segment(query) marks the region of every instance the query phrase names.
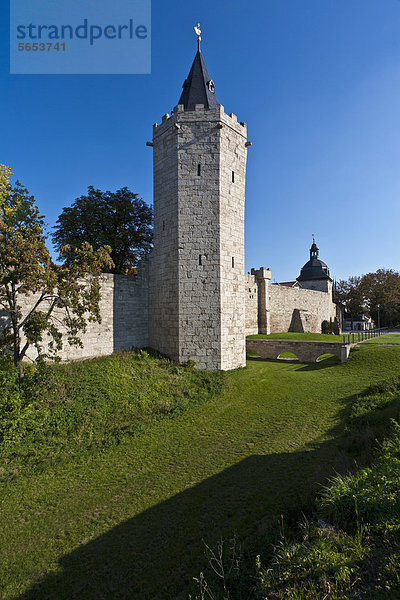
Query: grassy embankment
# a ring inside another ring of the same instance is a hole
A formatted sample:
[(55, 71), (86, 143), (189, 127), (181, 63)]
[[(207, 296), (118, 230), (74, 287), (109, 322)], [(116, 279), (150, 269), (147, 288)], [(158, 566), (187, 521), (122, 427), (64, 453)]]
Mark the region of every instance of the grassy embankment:
[(285, 332), (283, 333), (259, 334), (249, 335), (247, 339), (275, 339), (284, 340), (286, 339), (291, 340), (319, 341), (342, 342), (345, 340), (343, 335), (326, 334), (310, 333), (299, 333)]
[(387, 334), (382, 336), (368, 340), (367, 341), (366, 343), (372, 344), (376, 343), (385, 344), (400, 344), (400, 334)]
[[(289, 528), (286, 534), (282, 532), (281, 539), (265, 562), (258, 561), (258, 582), (256, 596), (262, 598), (309, 600), (388, 599), (397, 600), (400, 594), (400, 376), (396, 377), (381, 384), (373, 386), (355, 398), (350, 407), (348, 430), (348, 439), (354, 444), (355, 460), (360, 459), (367, 438), (382, 440), (375, 450), (374, 460), (367, 467), (355, 469), (353, 473), (334, 476), (318, 495), (312, 518), (302, 517), (296, 527)], [(364, 444), (360, 443), (360, 432), (364, 437)]]
[[(282, 333), (258, 334), (246, 336), (250, 339), (260, 339), (299, 340), (340, 342), (347, 341), (349, 334), (342, 334), (338, 335), (330, 334), (306, 333), (299, 333), (286, 332)], [(400, 334), (387, 334), (375, 337), (365, 341), (369, 343), (400, 344)], [(356, 342), (357, 340), (358, 333), (354, 333)], [(354, 334), (350, 334), (351, 337)]]
[(112, 598), (168, 599), (187, 598), (193, 579), (204, 562), (202, 540), (212, 546), (221, 536), (227, 540), (235, 531), (250, 558), (262, 549), (262, 565), (274, 538), (280, 514), (295, 521), (300, 510), (309, 511), (315, 493), (328, 476), (354, 468), (354, 460), (364, 464), (370, 462), (373, 437), (382, 431), (348, 433), (354, 398), (370, 386), (388, 378), (400, 369), (399, 347), (362, 346), (342, 365), (308, 364), (250, 360), (247, 367), (224, 375), (200, 373), (143, 355), (128, 353), (104, 359), (56, 367), (51, 382), (32, 406), (19, 406), (20, 428), (2, 449), (3, 480), (1, 484), (0, 591), (1, 600), (22, 599)]

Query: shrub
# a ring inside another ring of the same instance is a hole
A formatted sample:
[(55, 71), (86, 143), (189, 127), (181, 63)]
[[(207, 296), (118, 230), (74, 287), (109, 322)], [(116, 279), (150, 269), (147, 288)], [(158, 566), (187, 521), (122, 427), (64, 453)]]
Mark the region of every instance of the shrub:
[(36, 419), (35, 404), (49, 386), (48, 368), (45, 364), (40, 362), (27, 368), (24, 379), (20, 380), (18, 371), (8, 356), (1, 356), (0, 361), (0, 456), (7, 455), (15, 451), (28, 432), (40, 426)]
[(41, 469), (45, 463), (73, 455), (78, 456), (86, 452), (120, 444), (128, 437), (138, 435), (146, 424), (152, 420), (179, 415), (195, 403), (211, 400), (222, 392), (224, 377), (223, 373), (198, 371), (191, 366), (178, 365), (165, 358), (153, 356), (144, 350), (113, 354), (109, 357), (62, 365), (47, 366), (43, 364), (27, 366), (24, 380), (18, 381), (17, 370), (8, 363), (0, 367), (0, 462), (4, 466), (3, 477), (12, 472), (16, 464), (25, 469), (30, 465), (38, 465)]
[(325, 599), (340, 600), (351, 598), (383, 597), (397, 600), (400, 593), (400, 577), (398, 569), (400, 554), (400, 425), (393, 421), (393, 431), (391, 436), (383, 442), (372, 465), (355, 473), (332, 478), (319, 497), (316, 516), (319, 520), (310, 525), (305, 519), (302, 528), (302, 535), (295, 534), (292, 539), (284, 539), (275, 547), (272, 559), (267, 567), (262, 566), (258, 557), (257, 564), (259, 598), (319, 600)]
[(334, 320), (330, 319), (330, 321), (324, 320), (321, 325), (321, 333), (324, 334), (330, 334), (339, 335), (340, 331), (339, 328), (339, 324), (337, 319), (335, 316)]

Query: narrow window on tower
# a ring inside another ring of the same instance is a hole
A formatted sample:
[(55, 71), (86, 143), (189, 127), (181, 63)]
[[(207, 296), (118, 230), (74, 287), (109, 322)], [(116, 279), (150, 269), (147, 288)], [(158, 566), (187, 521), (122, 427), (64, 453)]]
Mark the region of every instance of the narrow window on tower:
[(164, 232), (165, 230), (165, 220), (163, 220), (163, 226), (162, 227)]
[(201, 174), (201, 166), (202, 165), (198, 164), (197, 171), (197, 175), (200, 176)]
[(235, 265), (234, 262), (234, 257), (232, 257), (232, 267), (233, 269)]
[(235, 181), (235, 174), (233, 170), (232, 172), (232, 183), (236, 182)]
[(202, 266), (202, 255), (199, 255), (199, 266)]

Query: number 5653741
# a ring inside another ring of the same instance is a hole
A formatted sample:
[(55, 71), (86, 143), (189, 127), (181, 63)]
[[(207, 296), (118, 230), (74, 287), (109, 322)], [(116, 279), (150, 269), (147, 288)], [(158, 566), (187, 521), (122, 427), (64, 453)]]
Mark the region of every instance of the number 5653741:
[(66, 51), (66, 46), (65, 42), (59, 43), (42, 42), (40, 43), (18, 43), (18, 51), (35, 52), (39, 51), (41, 52), (53, 50), (58, 51)]

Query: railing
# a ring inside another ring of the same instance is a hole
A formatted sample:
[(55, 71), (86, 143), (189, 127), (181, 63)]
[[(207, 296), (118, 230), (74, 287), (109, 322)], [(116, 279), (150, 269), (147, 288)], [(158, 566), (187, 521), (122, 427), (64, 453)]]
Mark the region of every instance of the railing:
[(375, 329), (346, 334), (343, 334), (343, 340), (345, 343), (352, 344), (368, 340), (377, 337), (384, 335), (387, 333), (388, 328), (382, 328), (378, 329)]

